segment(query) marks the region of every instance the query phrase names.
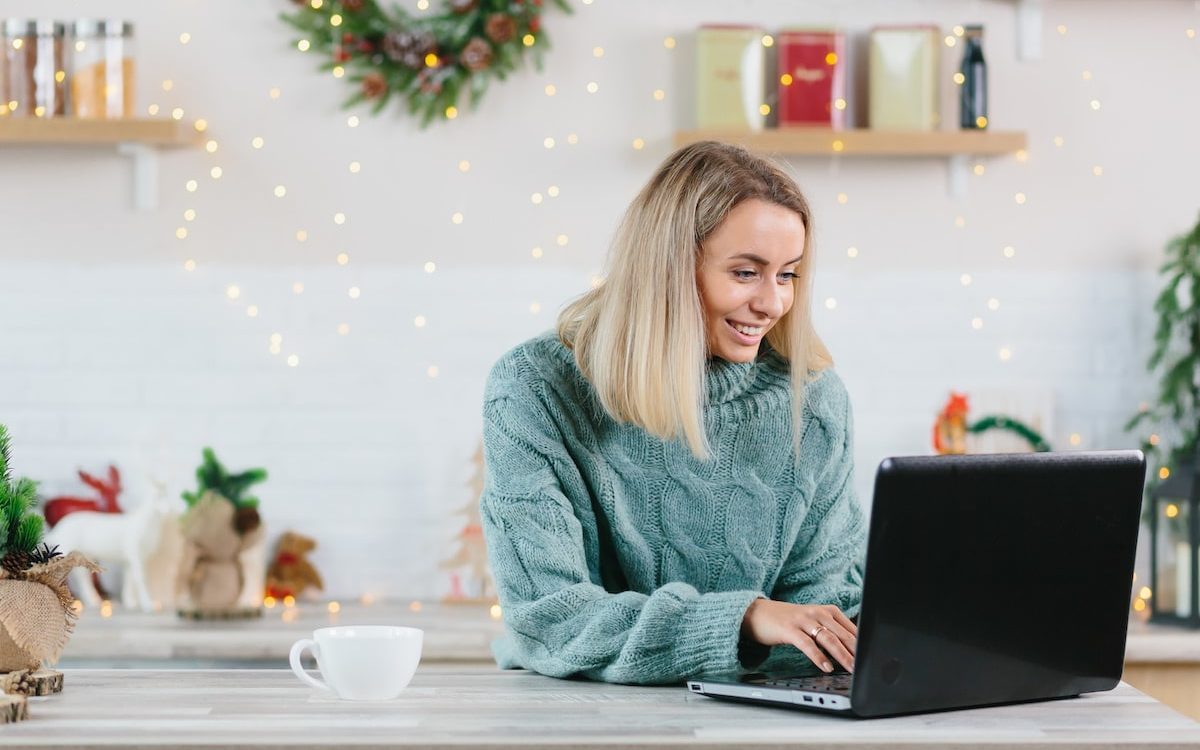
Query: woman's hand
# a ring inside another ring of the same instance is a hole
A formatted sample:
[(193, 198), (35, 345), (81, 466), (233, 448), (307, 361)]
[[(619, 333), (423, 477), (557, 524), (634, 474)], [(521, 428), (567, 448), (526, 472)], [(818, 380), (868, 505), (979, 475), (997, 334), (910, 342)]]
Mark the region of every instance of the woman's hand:
[(853, 673), (857, 638), (857, 627), (838, 607), (831, 605), (801, 605), (760, 598), (751, 603), (745, 614), (742, 625), (742, 634), (765, 646), (792, 645), (808, 656), (813, 663), (826, 672), (831, 672), (833, 668), (830, 656), (849, 671)]

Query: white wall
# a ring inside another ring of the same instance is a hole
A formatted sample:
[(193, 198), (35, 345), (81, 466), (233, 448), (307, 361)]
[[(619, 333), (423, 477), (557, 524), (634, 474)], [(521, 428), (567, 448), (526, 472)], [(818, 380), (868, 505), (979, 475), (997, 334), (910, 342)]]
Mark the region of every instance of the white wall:
[[(874, 465), (887, 454), (928, 452), (931, 421), (952, 387), (975, 395), (976, 407), (1035, 408), (1056, 448), (1130, 446), (1119, 425), (1153, 390), (1143, 371), (1160, 247), (1196, 221), (1200, 46), (1184, 29), (1200, 29), (1200, 7), (1180, 0), (1047, 2), (1041, 61), (1017, 61), (1013, 2), (762, 2), (597, 0), (568, 17), (551, 9), (544, 22), (554, 44), (545, 68), (494, 86), (478, 111), (422, 131), (393, 110), (351, 129), (339, 104), (348, 86), (314, 70), (318, 60), (289, 46), (293, 35), (275, 16), (290, 3), (111, 0), (104, 8), (138, 23), (140, 106), (184, 107), (188, 118), (203, 117), (220, 149), (170, 152), (162, 159), (160, 208), (148, 214), (131, 210), (128, 165), (102, 149), (0, 148), (0, 417), (14, 432), (16, 469), (42, 480), (48, 493), (81, 490), (73, 472), (116, 461), (138, 476), (151, 465), (185, 488), (204, 444), (234, 468), (263, 464), (272, 475), (260, 494), (272, 529), (296, 528), (321, 540), (316, 560), (334, 595), (433, 596), (446, 586), (435, 564), (450, 551), (479, 433), (479, 401), (487, 368), (504, 350), (552, 324), (555, 311), (601, 272), (607, 240), (622, 208), (670, 148), (673, 130), (691, 125), (690, 31), (701, 22), (838, 23), (857, 37), (874, 22), (985, 23), (993, 128), (1028, 131), (1028, 160), (991, 159), (960, 201), (948, 196), (945, 163), (935, 160), (796, 159), (788, 161), (817, 211), (818, 321), (852, 394), (857, 417), (860, 494), (868, 503)], [(69, 18), (93, 9), (69, 0), (6, 0), (3, 14)], [(536, 207), (529, 198), (553, 183), (562, 193)], [(267, 351), (273, 332), (284, 337), (280, 356)], [(344, 268), (333, 260), (342, 249), (352, 257)]]

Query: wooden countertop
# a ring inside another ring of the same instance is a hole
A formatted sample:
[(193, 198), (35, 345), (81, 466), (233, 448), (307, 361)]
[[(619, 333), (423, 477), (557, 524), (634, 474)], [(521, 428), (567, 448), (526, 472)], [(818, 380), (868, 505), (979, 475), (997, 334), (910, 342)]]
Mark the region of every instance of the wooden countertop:
[[(282, 665), (294, 640), (309, 635), (313, 629), (336, 624), (387, 624), (419, 627), (425, 630), (424, 662), (491, 662), (490, 642), (503, 632), (502, 624), (487, 605), (422, 603), (388, 601), (365, 605), (358, 602), (339, 603), (340, 612), (329, 614), (327, 602), (303, 602), (290, 609), (281, 605), (265, 610), (262, 619), (236, 622), (187, 622), (168, 612), (149, 614), (115, 608), (110, 617), (102, 617), (97, 610), (85, 610), (63, 655), (64, 666), (125, 666), (134, 661), (139, 666), (153, 666), (150, 662), (165, 660), (204, 662), (266, 662), (274, 660)], [(1200, 632), (1136, 622), (1130, 622), (1126, 663), (1200, 663)]]
[(327, 698), (306, 687), (287, 670), (67, 670), (64, 693), (30, 700), (30, 719), (0, 729), (0, 746), (76, 748), (163, 748), (190, 747), (263, 748), (407, 747), (412, 748), (491, 747), (647, 748), (670, 745), (715, 748), (776, 748), (793, 747), (884, 748), (909, 747), (963, 748), (984, 744), (989, 748), (1159, 748), (1200, 747), (1200, 725), (1124, 684), (1113, 691), (1067, 700), (866, 721), (716, 701), (676, 687), (644, 688), (552, 679), (521, 671), (431, 665), (421, 667), (409, 688), (398, 700), (382, 703), (350, 703)]

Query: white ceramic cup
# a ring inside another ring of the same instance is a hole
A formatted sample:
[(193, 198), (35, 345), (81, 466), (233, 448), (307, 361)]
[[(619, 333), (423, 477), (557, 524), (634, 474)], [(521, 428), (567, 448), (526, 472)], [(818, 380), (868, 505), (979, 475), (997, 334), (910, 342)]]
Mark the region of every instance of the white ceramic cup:
[[(313, 632), (313, 638), (300, 639), (292, 646), (289, 659), (292, 670), (303, 682), (347, 700), (388, 700), (396, 698), (409, 683), (419, 663), (423, 642), (423, 631), (416, 628), (392, 626), (339, 626), (318, 629)], [(324, 681), (313, 678), (302, 667), (301, 654), (307, 649), (312, 651)]]

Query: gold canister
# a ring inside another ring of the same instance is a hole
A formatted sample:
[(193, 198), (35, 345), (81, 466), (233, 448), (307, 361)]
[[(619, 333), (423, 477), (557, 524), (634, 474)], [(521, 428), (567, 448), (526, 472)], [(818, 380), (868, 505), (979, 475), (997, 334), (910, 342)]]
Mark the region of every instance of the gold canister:
[(81, 19), (72, 23), (70, 86), (71, 114), (81, 118), (104, 119), (126, 118), (135, 116), (135, 82), (133, 26), (130, 22), (107, 19)]

